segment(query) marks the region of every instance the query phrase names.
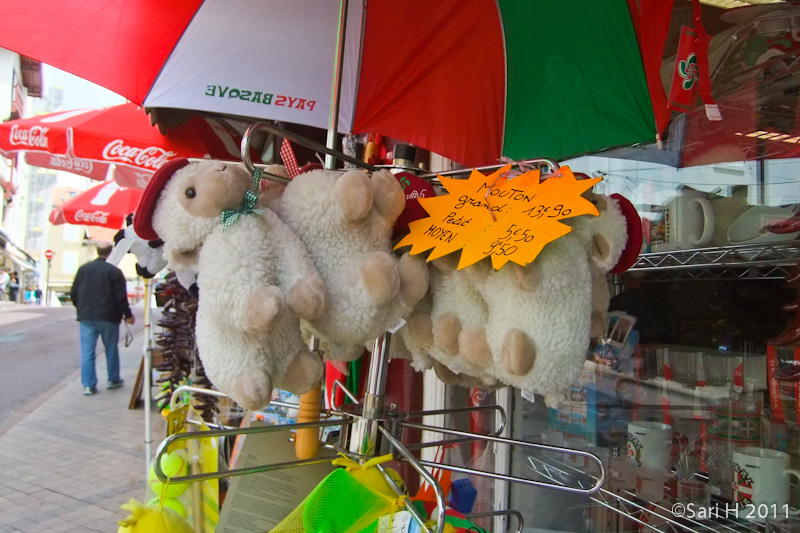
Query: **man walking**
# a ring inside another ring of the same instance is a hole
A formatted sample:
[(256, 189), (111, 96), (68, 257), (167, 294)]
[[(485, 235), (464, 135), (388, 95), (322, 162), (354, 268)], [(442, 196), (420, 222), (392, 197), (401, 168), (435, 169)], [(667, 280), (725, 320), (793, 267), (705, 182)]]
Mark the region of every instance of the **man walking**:
[(97, 243), (98, 258), (79, 267), (70, 292), (73, 305), (77, 308), (77, 319), (80, 325), (81, 361), (81, 372), (84, 395), (90, 396), (97, 392), (97, 379), (95, 361), (95, 352), (98, 336), (101, 337), (105, 349), (108, 375), (108, 389), (120, 388), (123, 384), (120, 372), (118, 343), (119, 339), (119, 325), (123, 317), (127, 323), (134, 324), (135, 320), (128, 302), (125, 277), (119, 268), (106, 262), (113, 245), (108, 242)]

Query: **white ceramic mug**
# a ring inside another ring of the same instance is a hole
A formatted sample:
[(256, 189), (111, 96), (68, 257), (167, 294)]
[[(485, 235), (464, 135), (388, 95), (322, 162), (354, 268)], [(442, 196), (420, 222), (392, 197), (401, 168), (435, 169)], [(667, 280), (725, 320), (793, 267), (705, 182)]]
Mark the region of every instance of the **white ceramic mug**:
[(713, 236), (715, 222), (713, 210), (707, 193), (687, 188), (683, 188), (678, 195), (670, 199), (664, 204), (656, 208), (657, 216), (651, 225), (651, 250), (654, 252), (694, 248), (707, 245)]
[(673, 431), (670, 425), (658, 422), (642, 421), (628, 423), (627, 457), (639, 466), (665, 471), (669, 470), (671, 463), (672, 435)]
[(768, 517), (785, 516), (789, 514), (799, 514), (800, 510), (788, 510), (790, 490), (789, 476), (792, 475), (800, 479), (800, 471), (789, 468), (790, 464), (790, 455), (780, 451), (764, 448), (748, 447), (746, 448), (735, 448), (732, 453), (733, 487), (733, 499), (738, 508), (744, 512), (740, 517), (763, 521)]

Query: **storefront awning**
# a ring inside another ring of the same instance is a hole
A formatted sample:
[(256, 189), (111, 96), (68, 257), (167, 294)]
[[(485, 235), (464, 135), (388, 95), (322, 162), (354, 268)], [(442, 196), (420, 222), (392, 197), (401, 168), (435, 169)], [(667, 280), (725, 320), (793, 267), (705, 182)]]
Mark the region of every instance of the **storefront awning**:
[(4, 257), (9, 257), (23, 269), (34, 270), (35, 268), (36, 262), (33, 257), (29, 255), (26, 251), (13, 242), (4, 231), (0, 228), (0, 254)]

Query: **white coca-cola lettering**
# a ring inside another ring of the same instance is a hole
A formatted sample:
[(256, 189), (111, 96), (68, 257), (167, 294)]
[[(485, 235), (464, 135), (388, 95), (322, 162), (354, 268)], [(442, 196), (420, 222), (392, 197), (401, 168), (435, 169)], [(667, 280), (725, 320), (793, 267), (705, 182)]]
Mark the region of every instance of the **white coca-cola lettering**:
[(76, 221), (83, 222), (87, 222), (100, 223), (104, 224), (108, 222), (109, 212), (106, 212), (98, 210), (93, 212), (84, 211), (83, 209), (76, 210), (75, 217)]
[(86, 173), (92, 172), (93, 168), (93, 164), (91, 160), (76, 157), (69, 154), (63, 155), (54, 154), (50, 156), (50, 164), (53, 169), (63, 169), (69, 171), (80, 171)]
[(138, 167), (157, 170), (178, 153), (169, 151), (156, 147), (138, 148), (125, 145), (123, 139), (118, 139), (107, 144), (103, 151), (103, 158), (110, 161), (122, 162), (134, 165)]
[(46, 135), (50, 128), (39, 126), (33, 126), (28, 129), (22, 129), (17, 125), (13, 125), (9, 134), (9, 141), (12, 145), (19, 146), (26, 146), (32, 148), (48, 149), (48, 139)]

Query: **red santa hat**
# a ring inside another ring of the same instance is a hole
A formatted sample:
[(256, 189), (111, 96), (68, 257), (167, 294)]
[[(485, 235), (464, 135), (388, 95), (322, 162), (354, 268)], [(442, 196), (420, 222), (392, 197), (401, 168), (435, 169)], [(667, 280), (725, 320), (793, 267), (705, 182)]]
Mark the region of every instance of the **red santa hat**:
[(138, 206), (135, 212), (133, 223), (134, 229), (136, 233), (140, 238), (148, 240), (157, 240), (160, 238), (152, 226), (152, 219), (156, 204), (161, 192), (165, 186), (167, 182), (175, 172), (189, 164), (189, 160), (185, 158), (178, 158), (168, 162), (158, 169), (154, 174), (144, 190)]

